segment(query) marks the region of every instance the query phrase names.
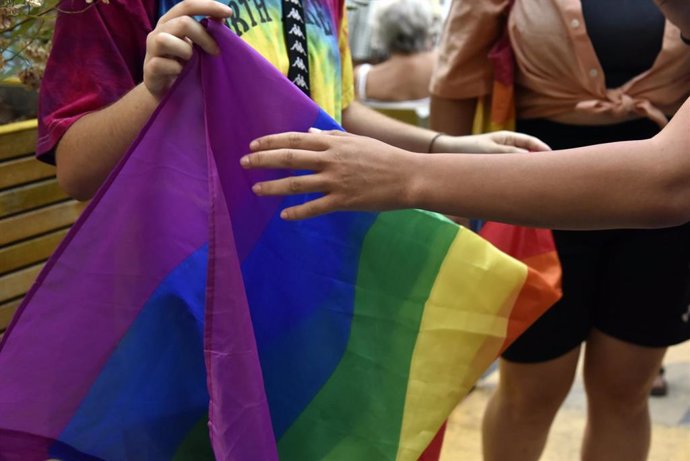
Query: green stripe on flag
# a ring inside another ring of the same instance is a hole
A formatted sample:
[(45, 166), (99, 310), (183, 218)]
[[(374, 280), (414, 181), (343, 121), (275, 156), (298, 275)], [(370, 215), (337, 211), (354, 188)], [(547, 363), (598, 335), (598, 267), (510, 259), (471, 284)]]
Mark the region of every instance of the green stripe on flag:
[[(365, 238), (360, 258), (354, 312), (349, 342), (343, 357), (333, 374), (313, 400), (280, 440), (278, 445), (281, 459), (299, 461), (322, 460), (395, 460), (400, 434), (409, 370), (424, 306), (447, 251), (458, 231), (458, 226), (437, 215), (418, 211), (408, 210), (380, 214)], [(327, 424), (322, 415), (328, 418)]]
[(215, 460), (210, 441), (208, 425), (208, 415), (204, 415), (191, 429), (177, 450), (172, 461), (211, 461)]

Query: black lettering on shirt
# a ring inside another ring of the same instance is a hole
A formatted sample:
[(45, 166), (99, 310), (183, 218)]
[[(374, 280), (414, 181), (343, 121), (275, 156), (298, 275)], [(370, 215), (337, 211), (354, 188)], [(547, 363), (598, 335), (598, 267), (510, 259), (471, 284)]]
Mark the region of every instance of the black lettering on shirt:
[(254, 4), (259, 14), (260, 20), (263, 23), (272, 21), (272, 19), (269, 14), (264, 0), (254, 0)]
[(248, 0), (239, 0), (240, 4), (242, 4), (244, 7), (251, 21), (251, 27), (256, 27), (257, 23), (254, 18), (251, 7), (248, 3)]
[(258, 25), (256, 18), (258, 12), (258, 18), (261, 23), (272, 22), (272, 19), (269, 13), (264, 0), (230, 0), (228, 4), (233, 11), (233, 15), (229, 18), (229, 22), (237, 35), (241, 36), (250, 29)]
[(234, 0), (230, 0), (228, 4), (233, 12), (229, 19), (231, 25), (238, 36), (243, 36), (241, 35), (249, 30), (249, 25), (241, 18), (240, 9), (238, 5)]

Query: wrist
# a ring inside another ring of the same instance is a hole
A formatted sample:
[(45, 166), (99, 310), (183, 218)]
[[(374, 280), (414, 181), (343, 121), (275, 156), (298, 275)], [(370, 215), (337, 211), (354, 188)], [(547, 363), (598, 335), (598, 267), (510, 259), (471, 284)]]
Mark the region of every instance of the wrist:
[(397, 163), (402, 170), (399, 176), (402, 180), (402, 190), (400, 196), (401, 203), (399, 208), (409, 209), (410, 208), (420, 208), (419, 204), (422, 202), (422, 196), (424, 192), (424, 175), (419, 173), (424, 165), (424, 155), (416, 153), (406, 153), (407, 158)]
[(433, 145), (433, 151), (429, 153), (469, 153), (478, 152), (482, 151), (481, 146), (477, 141), (480, 135), (472, 135), (456, 136), (443, 133), (436, 140)]
[(438, 148), (439, 144), (443, 137), (448, 136), (441, 132), (437, 132), (430, 140), (428, 145), (427, 152), (428, 153), (432, 153), (439, 152)]
[(161, 102), (165, 95), (165, 91), (155, 91), (155, 86), (149, 84), (148, 85), (146, 81), (142, 81), (138, 86), (141, 91), (141, 95), (145, 98), (146, 105), (153, 104), (157, 107), (160, 102)]

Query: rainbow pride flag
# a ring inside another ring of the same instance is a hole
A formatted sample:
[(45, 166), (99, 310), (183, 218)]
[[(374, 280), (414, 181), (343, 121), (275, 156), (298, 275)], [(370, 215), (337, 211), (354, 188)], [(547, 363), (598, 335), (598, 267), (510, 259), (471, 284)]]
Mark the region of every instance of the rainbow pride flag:
[(558, 296), (551, 282), (474, 234), (435, 214), (418, 211), (381, 213), (339, 213), (303, 222), (284, 222), (278, 216), (281, 209), (308, 197), (258, 198), (249, 191), (252, 183), (285, 174), (242, 170), (238, 163), (252, 138), (278, 131), (337, 128), (335, 123), (261, 57), (218, 23), (208, 25), (222, 49), (222, 57), (196, 55), (163, 103), (41, 273), (0, 344), (0, 461), (66, 460), (150, 461), (173, 460), (415, 460), (422, 454), (456, 404), (515, 334), (537, 318)]

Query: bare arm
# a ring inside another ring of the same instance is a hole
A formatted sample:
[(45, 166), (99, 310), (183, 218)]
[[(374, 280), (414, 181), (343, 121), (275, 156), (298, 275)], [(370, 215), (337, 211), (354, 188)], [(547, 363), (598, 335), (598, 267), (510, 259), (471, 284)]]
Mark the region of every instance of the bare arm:
[[(648, 140), (613, 143), (535, 155), (503, 156), (461, 156), (446, 156), (428, 167), (424, 175), (417, 175), (413, 181), (413, 206), (447, 210), (462, 205), (469, 215), (539, 226), (577, 229), (625, 227), (662, 227), (681, 224), (690, 220), (690, 100), (688, 100), (665, 129), (657, 136)], [(453, 191), (444, 197), (443, 189)]]
[(539, 154), (483, 155), (443, 155), (425, 156), (401, 150), (371, 139), (339, 133), (275, 135), (257, 140), (251, 146), (252, 154), (241, 160), (246, 168), (290, 168), (315, 170), (315, 174), (256, 184), (255, 191), (260, 195), (282, 195), (305, 192), (323, 192), (324, 196), (312, 202), (285, 210), (285, 219), (300, 219), (337, 210), (384, 210), (402, 208), (424, 208), (446, 213), (538, 226), (574, 229), (589, 229), (623, 227), (665, 227), (690, 221), (690, 118), (690, 99), (681, 108), (668, 126), (653, 139), (606, 144)]
[[(381, 114), (354, 100), (343, 112), (343, 126), (349, 133), (372, 137), (402, 149), (418, 152), (427, 153), (433, 139), (437, 132), (403, 123)], [(448, 152), (501, 153), (549, 150), (549, 147), (538, 139), (524, 134), (504, 131), (479, 135), (453, 136), (444, 135), (434, 140), (432, 152)]]
[(163, 96), (183, 69), (183, 63), (192, 56), (192, 45), (196, 44), (209, 53), (218, 53), (217, 45), (200, 24), (190, 17), (199, 16), (228, 17), (231, 13), (230, 8), (214, 0), (185, 0), (174, 7), (160, 19), (156, 27), (147, 37), (147, 51), (144, 66), (144, 81), (112, 105), (83, 116), (68, 129), (56, 147), (57, 178), (62, 188), (75, 198), (82, 200), (91, 198), (130, 145), (158, 105)]
[(655, 2), (667, 19), (677, 26), (680, 30), (683, 37), (690, 38), (690, 3), (685, 0), (655, 0)]
[(57, 178), (62, 188), (69, 194), (79, 200), (87, 200), (91, 198), (129, 146), (159, 103), (141, 83), (113, 105), (101, 110), (85, 115), (70, 127), (57, 145), (56, 154)]
[(353, 101), (342, 113), (342, 127), (351, 133), (375, 138), (394, 146), (416, 152), (428, 152), (428, 148), (432, 139), (436, 133), (430, 130), (404, 123), (381, 114), (357, 101)]

